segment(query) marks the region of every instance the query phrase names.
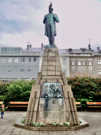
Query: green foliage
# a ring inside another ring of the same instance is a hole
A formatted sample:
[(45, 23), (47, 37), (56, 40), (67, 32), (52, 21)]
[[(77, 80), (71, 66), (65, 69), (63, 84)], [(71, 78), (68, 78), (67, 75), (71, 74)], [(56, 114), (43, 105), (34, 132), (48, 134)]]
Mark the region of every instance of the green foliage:
[(66, 127), (70, 126), (70, 122), (64, 122), (64, 126), (68, 126)]
[(7, 88), (7, 94), (5, 96), (5, 102), (9, 103), (7, 102), (11, 101), (28, 101), (29, 99), (30, 93), (32, 86), (33, 83), (34, 85), (35, 81), (27, 81), (21, 80), (23, 81), (14, 81), (9, 84)]
[(51, 125), (55, 126), (59, 125), (55, 122), (51, 123)]
[(81, 102), (83, 103), (89, 101), (101, 101), (101, 79), (99, 78), (91, 78), (85, 77), (81, 78), (78, 77), (74, 78), (70, 78), (68, 79), (68, 83), (72, 86), (72, 90), (75, 98), (76, 98), (76, 100)]
[(24, 119), (20, 122), (24, 124), (25, 123), (25, 119)]
[[(83, 106), (87, 101), (101, 101), (101, 79), (99, 78), (90, 78), (86, 77), (82, 78), (75, 77), (77, 78), (68, 78), (68, 83), (71, 85), (74, 96), (76, 99), (76, 101), (78, 101), (82, 103)], [(0, 99), (1, 101), (5, 101), (5, 103), (8, 103), (10, 101), (28, 101), (29, 99), (31, 88), (33, 83), (34, 85), (35, 81), (28, 81), (20, 80), (18, 81), (13, 81), (9, 83), (5, 83), (1, 81), (0, 82)]]
[(41, 122), (35, 122), (37, 123), (32, 123), (32, 126), (35, 127), (44, 127), (45, 125), (45, 123)]
[(0, 101), (4, 101), (5, 96), (1, 95), (0, 96)]
[(5, 96), (7, 93), (7, 88), (9, 84), (4, 82), (0, 81), (0, 101), (4, 101), (5, 97)]
[(5, 95), (7, 92), (7, 88), (9, 84), (7, 83), (3, 83), (5, 82), (0, 81), (0, 96), (3, 95)]

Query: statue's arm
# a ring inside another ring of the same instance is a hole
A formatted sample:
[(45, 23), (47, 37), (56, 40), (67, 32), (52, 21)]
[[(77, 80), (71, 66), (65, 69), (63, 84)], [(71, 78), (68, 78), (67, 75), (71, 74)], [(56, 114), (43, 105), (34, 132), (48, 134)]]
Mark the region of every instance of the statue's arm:
[(46, 16), (44, 16), (43, 22), (45, 25), (46, 20)]
[(59, 21), (59, 19), (57, 15), (55, 13), (54, 16), (54, 21), (58, 23)]

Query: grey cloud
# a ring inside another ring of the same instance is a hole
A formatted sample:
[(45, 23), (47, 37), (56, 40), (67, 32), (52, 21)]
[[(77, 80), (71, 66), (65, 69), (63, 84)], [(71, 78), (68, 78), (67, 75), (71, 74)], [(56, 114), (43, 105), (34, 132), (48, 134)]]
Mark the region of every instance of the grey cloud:
[(28, 29), (29, 28), (29, 24), (28, 23), (24, 23), (19, 21), (18, 22), (14, 20), (6, 20), (2, 19), (1, 21), (0, 19), (0, 31), (1, 35), (3, 33), (15, 33), (24, 31), (24, 29)]
[[(40, 11), (42, 7), (43, 8), (44, 3), (43, 0), (0, 0), (0, 34), (5, 33), (10, 33), (26, 31), (27, 29), (31, 29), (33, 26), (33, 28), (35, 31), (37, 27), (38, 29), (37, 23), (35, 21), (37, 20), (32, 20), (31, 16), (33, 16), (34, 18), (34, 11), (37, 11), (35, 12), (36, 14), (39, 9)], [(34, 23), (31, 22), (34, 21)], [(32, 14), (33, 12), (33, 15), (30, 14)]]

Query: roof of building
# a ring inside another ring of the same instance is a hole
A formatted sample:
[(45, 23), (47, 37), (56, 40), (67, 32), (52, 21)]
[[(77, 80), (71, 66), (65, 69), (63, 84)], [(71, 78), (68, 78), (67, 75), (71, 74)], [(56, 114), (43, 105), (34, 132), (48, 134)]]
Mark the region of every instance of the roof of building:
[[(35, 53), (42, 54), (43, 50), (42, 48), (32, 48), (32, 47), (30, 44), (29, 47), (28, 45), (26, 49), (24, 49), (20, 47), (13, 47), (3, 46), (5, 47), (1, 46), (0, 49), (0, 54), (15, 54), (13, 53), (18, 54), (20, 54), (18, 53), (23, 54)], [(75, 49), (70, 48), (68, 49), (59, 49), (59, 53), (62, 54), (90, 54), (97, 55), (101, 55), (101, 50), (94, 50), (85, 48)]]

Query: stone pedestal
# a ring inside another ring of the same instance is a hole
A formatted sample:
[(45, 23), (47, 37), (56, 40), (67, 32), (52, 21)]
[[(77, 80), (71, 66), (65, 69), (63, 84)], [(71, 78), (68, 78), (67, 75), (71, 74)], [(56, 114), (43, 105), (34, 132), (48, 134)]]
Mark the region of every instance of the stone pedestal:
[(45, 48), (42, 59), (41, 72), (39, 73), (38, 78), (36, 84), (32, 86), (32, 89), (30, 97), (28, 106), (26, 119), (25, 121), (25, 125), (30, 126), (35, 122), (39, 122), (50, 123), (55, 122), (59, 123), (70, 122), (71, 125), (79, 125), (79, 122), (76, 109), (75, 100), (72, 93), (71, 88), (68, 84), (66, 79), (64, 73), (62, 73), (61, 65), (60, 60), (59, 52), (57, 48)]

